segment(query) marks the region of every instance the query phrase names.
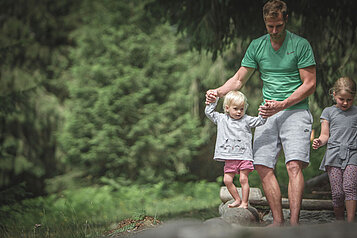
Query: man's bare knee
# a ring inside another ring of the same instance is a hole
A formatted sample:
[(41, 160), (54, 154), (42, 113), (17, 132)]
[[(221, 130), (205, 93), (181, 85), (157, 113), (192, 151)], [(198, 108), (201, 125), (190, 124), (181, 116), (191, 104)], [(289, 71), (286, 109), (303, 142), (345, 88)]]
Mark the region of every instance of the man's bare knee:
[(255, 169), (256, 169), (260, 177), (263, 178), (270, 174), (274, 174), (274, 170), (273, 169), (263, 165), (255, 165)]
[(289, 177), (293, 176), (294, 177), (298, 175), (302, 172), (303, 165), (301, 161), (291, 161), (287, 163), (286, 166), (288, 173)]
[(262, 165), (257, 164), (259, 165), (254, 165), (255, 169), (258, 171), (259, 170), (263, 170), (269, 167)]

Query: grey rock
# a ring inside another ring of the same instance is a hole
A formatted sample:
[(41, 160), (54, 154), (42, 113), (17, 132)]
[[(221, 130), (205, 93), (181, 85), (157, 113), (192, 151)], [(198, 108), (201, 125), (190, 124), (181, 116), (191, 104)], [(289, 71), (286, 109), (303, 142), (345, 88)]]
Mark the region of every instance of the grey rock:
[(194, 219), (182, 219), (180, 220), (174, 220), (166, 222), (164, 224), (157, 227), (153, 229), (147, 230), (136, 234), (132, 237), (141, 238), (176, 238), (183, 237), (178, 235), (183, 232), (185, 229), (189, 229), (191, 227), (194, 229), (201, 227), (203, 223), (202, 221)]
[[(301, 210), (300, 213), (300, 224), (312, 225), (313, 224), (322, 224), (334, 222), (335, 220), (334, 212), (329, 210), (322, 210), (318, 211), (314, 210), (313, 211), (305, 210)], [(288, 209), (283, 209), (283, 215), (286, 222), (287, 224), (290, 218), (290, 210)], [(273, 219), (271, 211), (267, 215), (263, 217), (263, 221), (268, 223), (272, 223)]]
[[(264, 216), (262, 220), (265, 222), (270, 223), (274, 222), (273, 221), (273, 218), (271, 210), (267, 215)], [(290, 217), (290, 210), (288, 209), (281, 209), (283, 210), (283, 214), (284, 220), (288, 220)]]
[(177, 237), (182, 238), (218, 238), (216, 237), (223, 238), (234, 238), (236, 233), (236, 230), (231, 227), (233, 226), (226, 227), (218, 226), (205, 223), (201, 225), (193, 227), (186, 227), (179, 231), (179, 232)]
[[(239, 210), (242, 208), (230, 208), (227, 206), (235, 201), (233, 200), (231, 200), (225, 203), (222, 203), (220, 204), (218, 210), (219, 208), (219, 213), (221, 216), (228, 211), (232, 210)], [(248, 210), (253, 214), (258, 222), (259, 219), (259, 213), (257, 209), (249, 204), (248, 206)]]
[[(355, 238), (357, 233), (357, 228), (356, 224), (340, 223), (328, 223), (326, 224), (302, 225), (295, 227), (291, 227), (287, 226), (283, 227), (266, 227), (258, 229), (251, 229), (249, 237), (252, 238), (303, 238), (301, 237), (308, 238)], [(244, 236), (235, 236), (238, 238)]]
[(227, 211), (227, 212), (222, 215), (222, 218), (229, 223), (233, 224), (244, 225), (250, 225), (257, 222), (254, 216), (248, 209), (238, 208), (232, 208), (232, 209)]
[(220, 206), (220, 213), (225, 221), (231, 224), (247, 226), (259, 222), (259, 214), (257, 210), (253, 207), (249, 205), (248, 209), (240, 208), (234, 207), (236, 208), (230, 208), (229, 209), (228, 204), (232, 203), (235, 200), (231, 200)]
[(222, 215), (223, 215), (223, 214), (225, 211), (226, 207), (225, 206), (224, 207), (225, 203), (221, 203), (219, 206), (218, 211), (219, 209), (219, 214)]
[(355, 238), (357, 233), (357, 228), (356, 223), (351, 223), (337, 222), (333, 223), (309, 225), (301, 225), (297, 227), (291, 227), (287, 226), (283, 227), (233, 227), (229, 228), (212, 226), (206, 223), (195, 221), (189, 221), (174, 221), (153, 229), (144, 231), (139, 234), (136, 234), (132, 237), (139, 238), (207, 238), (303, 238)]
[(315, 211), (301, 210), (300, 215), (300, 224), (318, 224), (331, 223), (335, 221), (335, 216), (333, 211), (327, 210)]
[(221, 217), (214, 217), (216, 218), (212, 218), (207, 220), (203, 222), (206, 225), (208, 225), (212, 227), (218, 227), (227, 228), (231, 228), (231, 224), (229, 223)]

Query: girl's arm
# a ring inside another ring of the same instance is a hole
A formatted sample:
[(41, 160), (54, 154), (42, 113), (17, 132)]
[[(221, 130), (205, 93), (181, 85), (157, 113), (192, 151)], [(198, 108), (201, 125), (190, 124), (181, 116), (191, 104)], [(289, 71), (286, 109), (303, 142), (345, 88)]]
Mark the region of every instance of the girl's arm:
[(319, 138), (314, 139), (312, 145), (313, 149), (317, 149), (327, 144), (329, 137), (329, 122), (326, 120), (322, 120), (321, 123), (321, 132)]

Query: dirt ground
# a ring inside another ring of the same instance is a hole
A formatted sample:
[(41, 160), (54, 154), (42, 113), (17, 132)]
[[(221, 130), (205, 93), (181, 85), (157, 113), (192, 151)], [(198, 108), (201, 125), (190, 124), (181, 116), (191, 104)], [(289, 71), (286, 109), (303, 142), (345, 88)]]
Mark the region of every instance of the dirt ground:
[(123, 220), (119, 222), (116, 228), (111, 230), (106, 233), (106, 237), (116, 237), (114, 238), (125, 237), (132, 235), (130, 234), (135, 234), (141, 231), (152, 228), (158, 225), (162, 224), (163, 223), (159, 220), (153, 217), (149, 216), (146, 216), (140, 219), (136, 219), (128, 218)]

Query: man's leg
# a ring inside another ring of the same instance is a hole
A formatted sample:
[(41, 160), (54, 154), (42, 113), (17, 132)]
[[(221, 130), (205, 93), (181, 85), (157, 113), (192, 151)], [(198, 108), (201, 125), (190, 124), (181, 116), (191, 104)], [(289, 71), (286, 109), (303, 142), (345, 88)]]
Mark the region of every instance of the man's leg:
[(310, 156), (310, 139), (312, 128), (313, 119), (311, 113), (307, 110), (297, 109), (295, 110), (285, 111), (281, 118), (280, 130), (279, 134), (283, 148), (289, 180), (288, 189), (288, 195), (290, 207), (290, 225), (298, 225), (302, 198), (304, 187), (304, 178), (301, 170), (309, 164)]
[(292, 160), (294, 161), (289, 161), (286, 165), (288, 173), (289, 178), (288, 191), (288, 195), (290, 207), (290, 224), (293, 225), (298, 225), (299, 223), (299, 218), (301, 206), (302, 198), (304, 187), (304, 179), (302, 171), (303, 166), (303, 162), (301, 161), (296, 161)]
[(273, 169), (262, 165), (255, 165), (255, 167), (261, 179), (264, 192), (269, 204), (273, 217), (273, 225), (279, 226), (283, 225), (284, 221), (284, 219), (282, 211), (282, 205), (280, 188)]

